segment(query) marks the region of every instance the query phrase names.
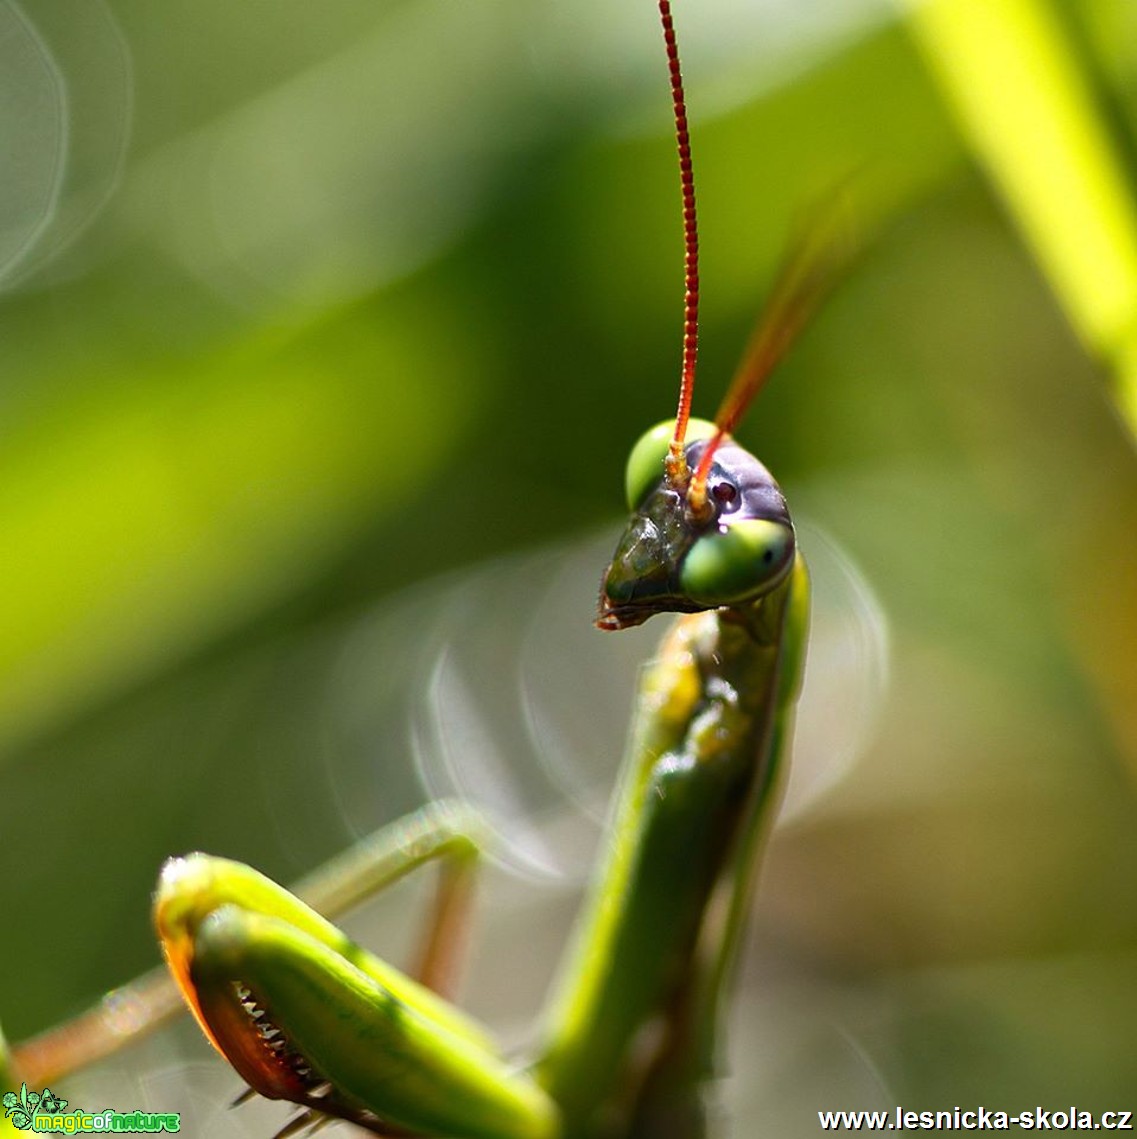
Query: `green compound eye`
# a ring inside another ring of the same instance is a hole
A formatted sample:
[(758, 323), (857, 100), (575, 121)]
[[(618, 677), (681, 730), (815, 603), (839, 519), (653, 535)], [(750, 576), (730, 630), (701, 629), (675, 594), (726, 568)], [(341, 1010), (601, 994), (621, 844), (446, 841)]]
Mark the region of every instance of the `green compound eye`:
[[(656, 425), (643, 434), (633, 447), (626, 466), (625, 481), (626, 496), (629, 510), (634, 512), (650, 492), (658, 486), (663, 477), (664, 466), (676, 420), (670, 419)], [(685, 443), (688, 444), (713, 437), (717, 429), (713, 422), (693, 418), (688, 421)]]
[(795, 547), (793, 530), (783, 523), (760, 519), (742, 519), (723, 529), (705, 535), (696, 541), (684, 560), (680, 575), (682, 590), (693, 602), (709, 607), (732, 604), (757, 595), (780, 580), (792, 561)]

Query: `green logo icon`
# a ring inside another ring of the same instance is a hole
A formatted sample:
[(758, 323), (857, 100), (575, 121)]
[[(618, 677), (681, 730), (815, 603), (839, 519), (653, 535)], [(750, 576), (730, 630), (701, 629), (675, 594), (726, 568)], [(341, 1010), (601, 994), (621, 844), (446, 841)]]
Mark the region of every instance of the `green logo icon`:
[(41, 1093), (29, 1092), (26, 1083), (22, 1083), (19, 1094), (10, 1091), (3, 1095), (2, 1101), (6, 1116), (15, 1128), (22, 1130), (31, 1129), (36, 1118), (42, 1112), (53, 1116), (67, 1106), (68, 1101), (57, 1096), (45, 1087)]

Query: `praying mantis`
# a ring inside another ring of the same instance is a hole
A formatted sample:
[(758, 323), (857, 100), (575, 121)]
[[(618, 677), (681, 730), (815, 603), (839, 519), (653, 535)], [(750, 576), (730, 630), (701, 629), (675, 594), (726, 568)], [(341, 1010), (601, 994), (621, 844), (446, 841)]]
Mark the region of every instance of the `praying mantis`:
[[(825, 250), (805, 246), (786, 268), (714, 423), (691, 418), (699, 283), (692, 165), (679, 63), (668, 0), (659, 0), (676, 114), (686, 241), (686, 303), (681, 391), (677, 416), (644, 434), (629, 459), (625, 493), (633, 515), (605, 574), (597, 625), (616, 632), (658, 613), (683, 613), (643, 680), (633, 733), (611, 822), (609, 845), (546, 1013), (534, 1058), (519, 1061), (501, 1053), (483, 1029), (449, 1003), (475, 866), (483, 845), (479, 818), (461, 803), (435, 803), (358, 847), (298, 891), (306, 902), (241, 864), (197, 854), (167, 862), (155, 897), (155, 922), (170, 972), (204, 1033), (255, 1092), (301, 1106), (288, 1131), (334, 1116), (378, 1133), (498, 1139), (597, 1139), (601, 1136), (696, 1136), (706, 1133), (701, 1088), (713, 1067), (721, 1010), (745, 924), (764, 837), (774, 810), (803, 660), (809, 581), (784, 497), (767, 470), (732, 439), (732, 432), (762, 384), (812, 312), (829, 275)], [(405, 975), (354, 944), (324, 917), (436, 860), (443, 867), (437, 903), (417, 964)]]

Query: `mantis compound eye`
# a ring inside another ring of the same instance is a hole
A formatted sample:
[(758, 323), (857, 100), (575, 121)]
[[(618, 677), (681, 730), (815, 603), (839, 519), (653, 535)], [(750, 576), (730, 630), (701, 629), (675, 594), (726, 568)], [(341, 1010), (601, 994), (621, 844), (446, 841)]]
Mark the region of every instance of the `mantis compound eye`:
[(728, 605), (759, 596), (781, 580), (793, 562), (795, 545), (793, 528), (785, 524), (765, 519), (742, 519), (732, 524), (723, 526), (697, 539), (685, 559), (679, 576), (684, 593), (694, 602), (707, 607)]

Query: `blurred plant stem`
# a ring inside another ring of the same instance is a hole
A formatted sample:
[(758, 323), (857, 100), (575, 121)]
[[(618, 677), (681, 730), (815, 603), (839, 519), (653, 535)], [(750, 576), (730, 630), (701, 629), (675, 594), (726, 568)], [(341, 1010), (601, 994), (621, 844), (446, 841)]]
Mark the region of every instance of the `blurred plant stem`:
[(1113, 398), (1132, 435), (1137, 439), (1137, 216), (1123, 166), (1065, 34), (1046, 0), (908, 0), (908, 21), (969, 141), (986, 166), (1084, 344), (1111, 367), (1114, 377)]

